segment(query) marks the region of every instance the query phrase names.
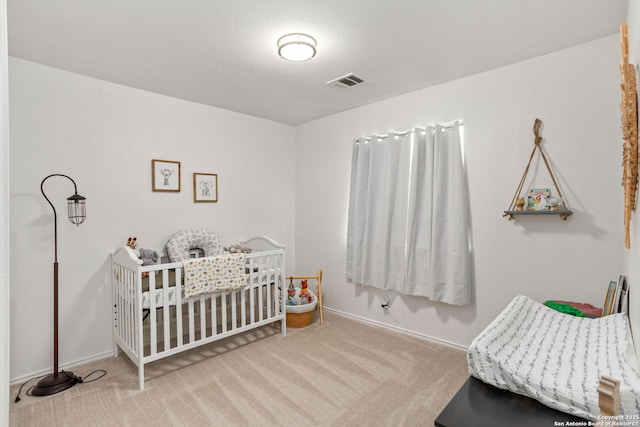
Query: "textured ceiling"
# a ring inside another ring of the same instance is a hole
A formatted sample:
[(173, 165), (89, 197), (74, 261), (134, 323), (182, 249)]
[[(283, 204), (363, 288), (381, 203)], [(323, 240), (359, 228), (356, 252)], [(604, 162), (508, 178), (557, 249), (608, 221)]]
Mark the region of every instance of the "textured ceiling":
[[(116, 83), (294, 125), (386, 98), (492, 69), (617, 33), (620, 22), (626, 19), (627, 0), (46, 0), (8, 0), (9, 54), (19, 58)], [(301, 63), (284, 62), (277, 54), (276, 40), (288, 32), (305, 32), (316, 38), (318, 53), (314, 59)], [(337, 89), (324, 83), (351, 72), (364, 79), (366, 83), (347, 89)]]

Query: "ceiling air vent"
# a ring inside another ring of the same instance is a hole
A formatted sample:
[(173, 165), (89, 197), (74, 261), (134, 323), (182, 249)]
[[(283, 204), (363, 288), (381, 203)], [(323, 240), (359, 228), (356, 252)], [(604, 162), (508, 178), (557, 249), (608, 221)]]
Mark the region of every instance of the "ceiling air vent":
[(339, 88), (348, 88), (364, 82), (365, 81), (351, 73), (346, 75), (327, 82), (327, 86), (328, 85)]

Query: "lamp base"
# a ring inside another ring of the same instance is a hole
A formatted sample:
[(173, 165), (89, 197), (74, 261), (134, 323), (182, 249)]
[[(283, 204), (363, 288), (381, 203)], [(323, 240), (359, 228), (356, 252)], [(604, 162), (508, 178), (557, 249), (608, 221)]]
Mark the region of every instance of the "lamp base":
[(71, 372), (67, 371), (63, 371), (56, 374), (51, 374), (41, 379), (35, 387), (31, 390), (31, 395), (36, 396), (46, 396), (58, 393), (68, 389), (78, 383), (80, 379)]

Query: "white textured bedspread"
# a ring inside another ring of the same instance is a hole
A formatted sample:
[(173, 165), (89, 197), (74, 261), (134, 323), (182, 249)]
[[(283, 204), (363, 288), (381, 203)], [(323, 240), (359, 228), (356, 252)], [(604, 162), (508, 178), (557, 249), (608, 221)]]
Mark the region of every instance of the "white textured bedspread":
[(533, 398), (550, 407), (587, 419), (596, 420), (599, 414), (597, 387), (601, 376), (607, 376), (620, 381), (621, 402), (620, 415), (640, 415), (640, 377), (627, 360), (627, 353), (631, 340), (626, 314), (617, 314), (595, 319), (576, 317), (561, 313), (523, 296), (517, 296), (471, 344), (467, 357), (470, 374), (488, 384)]

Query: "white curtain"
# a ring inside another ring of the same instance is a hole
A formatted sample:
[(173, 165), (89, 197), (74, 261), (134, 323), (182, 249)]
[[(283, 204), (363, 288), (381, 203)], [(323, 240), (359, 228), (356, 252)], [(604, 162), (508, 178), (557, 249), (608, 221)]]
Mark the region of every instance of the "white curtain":
[(355, 141), (353, 149), (350, 203), (347, 272), (348, 278), (356, 283), (374, 286), (384, 289), (396, 289), (398, 283), (404, 282), (406, 263), (406, 240), (407, 190), (409, 182), (408, 160), (410, 156), (410, 147), (407, 136), (396, 138), (391, 136)]
[(471, 303), (470, 280), (470, 263), (468, 229), (468, 198), (464, 169), (459, 122), (447, 126), (435, 125), (381, 137), (361, 138), (354, 142), (353, 148), (347, 240), (347, 278), (354, 283), (397, 291), (403, 294), (421, 296), (451, 304), (462, 305)]

